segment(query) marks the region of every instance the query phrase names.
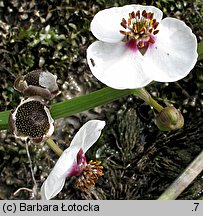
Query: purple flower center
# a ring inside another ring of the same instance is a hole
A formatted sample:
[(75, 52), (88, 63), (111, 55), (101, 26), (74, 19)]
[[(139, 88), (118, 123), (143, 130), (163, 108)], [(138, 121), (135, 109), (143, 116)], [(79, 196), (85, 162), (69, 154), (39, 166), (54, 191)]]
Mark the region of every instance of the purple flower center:
[(82, 191), (90, 189), (91, 187), (95, 185), (95, 181), (100, 177), (103, 175), (103, 166), (101, 166), (101, 162), (99, 161), (95, 161), (95, 162), (91, 160), (89, 163), (87, 163), (83, 170), (83, 171), (76, 181), (76, 187), (82, 190)]
[(103, 170), (103, 166), (101, 166), (101, 162), (99, 161), (94, 162), (94, 161), (91, 160), (88, 164), (86, 161), (86, 158), (84, 154), (82, 149), (81, 148), (77, 154), (77, 162), (75, 163), (74, 164), (68, 176), (78, 176), (77, 180), (76, 181), (76, 187), (82, 189), (80, 190), (84, 190), (88, 189), (95, 184), (95, 182), (99, 177), (103, 175), (102, 168)]
[(77, 154), (76, 160), (77, 159), (76, 163), (74, 163), (72, 168), (69, 174), (67, 175), (70, 176), (79, 176), (83, 171), (83, 170), (87, 163), (86, 160), (85, 154), (84, 154), (82, 149), (81, 148)]
[(159, 24), (153, 17), (154, 17), (154, 13), (143, 11), (141, 15), (140, 10), (139, 10), (135, 13), (134, 11), (130, 13), (129, 12), (129, 17), (127, 21), (123, 18), (121, 24), (121, 26), (126, 30), (120, 30), (120, 33), (126, 36), (125, 39), (127, 42), (126, 44), (129, 48), (134, 50), (139, 49), (139, 50), (144, 48), (147, 49), (149, 45), (155, 43), (155, 35), (160, 31), (157, 28)]

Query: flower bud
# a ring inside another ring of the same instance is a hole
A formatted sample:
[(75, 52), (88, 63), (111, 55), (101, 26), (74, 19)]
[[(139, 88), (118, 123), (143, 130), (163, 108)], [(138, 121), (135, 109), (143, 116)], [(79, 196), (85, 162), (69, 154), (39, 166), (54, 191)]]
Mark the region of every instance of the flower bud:
[(24, 76), (20, 77), (15, 80), (14, 87), (17, 91), (21, 92), (26, 96), (39, 96), (43, 98), (44, 99), (50, 99), (55, 96), (58, 92), (58, 87), (56, 81), (56, 76), (47, 71), (39, 70), (35, 70), (30, 72)]
[(170, 106), (172, 107), (166, 107), (162, 110), (160, 112), (157, 116), (155, 120), (155, 122), (158, 128), (163, 131), (167, 131), (179, 129), (183, 127), (184, 123), (184, 119), (180, 111), (176, 109), (177, 108)]

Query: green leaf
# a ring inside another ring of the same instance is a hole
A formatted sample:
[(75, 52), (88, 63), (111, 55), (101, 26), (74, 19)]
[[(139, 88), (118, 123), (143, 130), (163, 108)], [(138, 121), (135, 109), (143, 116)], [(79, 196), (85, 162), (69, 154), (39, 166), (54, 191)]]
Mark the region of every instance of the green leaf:
[(122, 97), (128, 95), (132, 93), (132, 90), (118, 90), (107, 87), (102, 89), (101, 89), (86, 95), (78, 97), (72, 99), (57, 103), (52, 105), (51, 110), (51, 114), (54, 119), (57, 119), (65, 117), (91, 109), (95, 107), (109, 103)]
[[(50, 110), (51, 114), (54, 119), (57, 119), (70, 116), (93, 108), (102, 105), (109, 103), (115, 100), (119, 99), (124, 96), (126, 96), (132, 93), (132, 90), (118, 90), (107, 87), (102, 89), (83, 96), (76, 97), (72, 99), (63, 101), (52, 105)], [(7, 129), (8, 125), (8, 120), (10, 111), (3, 111), (5, 112), (0, 112), (0, 130), (5, 129)]]
[(5, 112), (0, 112), (0, 130), (7, 129), (8, 125), (8, 120), (10, 112), (11, 111), (3, 111)]
[(203, 60), (203, 41), (201, 41), (198, 45), (197, 51), (198, 53), (198, 61)]

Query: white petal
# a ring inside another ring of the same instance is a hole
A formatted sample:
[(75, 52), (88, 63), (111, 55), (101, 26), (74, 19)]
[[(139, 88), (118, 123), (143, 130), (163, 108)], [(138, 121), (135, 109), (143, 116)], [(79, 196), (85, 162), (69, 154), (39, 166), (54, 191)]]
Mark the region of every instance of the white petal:
[(159, 22), (162, 18), (162, 11), (157, 8), (152, 6), (132, 5), (125, 5), (127, 6), (119, 7), (115, 7), (103, 10), (98, 12), (94, 17), (91, 23), (90, 28), (94, 36), (98, 39), (102, 41), (112, 43), (116, 43), (120, 41), (124, 38), (124, 35), (120, 33), (120, 30), (124, 30), (124, 29), (120, 24), (122, 20), (122, 18), (125, 18), (127, 22), (129, 17), (129, 13), (139, 10), (141, 11), (146, 10), (146, 12), (153, 12), (154, 14), (154, 18), (158, 20)]
[(39, 80), (39, 85), (43, 87), (48, 88), (50, 91), (51, 92), (57, 91), (58, 89), (57, 83), (56, 82), (57, 76), (47, 71), (43, 71), (40, 73)]
[(198, 55), (197, 52), (197, 40), (195, 36), (192, 32), (190, 28), (183, 22), (177, 19), (171, 18), (166, 18), (161, 21), (160, 28), (159, 26), (160, 31), (157, 35), (156, 42), (149, 48), (145, 54), (145, 58), (148, 63), (145, 64), (146, 68), (151, 75), (153, 80), (157, 81), (166, 82), (172, 82), (181, 79), (187, 75), (191, 70), (194, 66), (197, 60)]
[(126, 47), (125, 43), (121, 42), (120, 43), (112, 44), (96, 41), (88, 47), (87, 52), (87, 60), (90, 68), (94, 76), (99, 80), (108, 86), (117, 89), (131, 89), (144, 87), (154, 79), (150, 77), (150, 74), (147, 74), (143, 69), (144, 62), (144, 58), (138, 50), (132, 50)]
[(122, 20), (123, 16), (121, 12), (122, 12), (121, 8), (119, 7), (113, 7), (115, 8), (111, 8), (100, 11), (95, 15), (91, 23), (90, 28), (94, 36), (98, 39), (102, 41), (113, 43), (120, 41), (124, 38), (124, 35), (120, 33), (120, 29), (121, 31), (123, 29), (121, 25), (120, 24)]
[(78, 150), (81, 148), (82, 148), (84, 153), (95, 143), (101, 134), (101, 130), (103, 129), (105, 125), (105, 121), (95, 120), (91, 120), (89, 121), (83, 125), (80, 129), (76, 134), (73, 139), (70, 145), (71, 149), (73, 147)]
[(44, 200), (48, 200), (56, 196), (62, 189), (65, 183), (65, 178), (59, 178), (58, 176), (51, 173), (50, 174), (43, 184), (41, 188), (41, 199)]
[(82, 148), (84, 152), (85, 153), (96, 141), (99, 137), (101, 133), (101, 131), (105, 125), (105, 121), (95, 120), (90, 120), (79, 129), (81, 130), (78, 131), (70, 145), (70, 147), (65, 150), (60, 157), (55, 165), (53, 169), (43, 184), (41, 188), (41, 193), (42, 199), (50, 199), (57, 195), (62, 189), (64, 185), (66, 177), (71, 173), (73, 167), (77, 161), (77, 157), (78, 151)]
[(132, 6), (134, 11), (136, 12), (136, 11), (140, 10), (141, 14), (144, 9), (147, 13), (148, 12), (154, 13), (154, 17), (152, 18), (156, 19), (157, 22), (160, 22), (163, 16), (163, 12), (159, 9), (153, 6), (149, 6), (137, 5), (130, 5)]
[(41, 193), (42, 199), (50, 199), (57, 195), (62, 189), (64, 185), (65, 181), (66, 178), (71, 171), (72, 168), (75, 162), (78, 151), (78, 149), (73, 148), (75, 147), (70, 148), (70, 147), (64, 151), (56, 163), (54, 167), (49, 175), (43, 184), (41, 188)]
[(53, 133), (54, 131), (54, 121), (52, 117), (48, 108), (46, 107), (44, 107), (44, 109), (47, 115), (49, 124), (50, 126), (48, 132), (46, 134), (46, 138), (50, 137)]

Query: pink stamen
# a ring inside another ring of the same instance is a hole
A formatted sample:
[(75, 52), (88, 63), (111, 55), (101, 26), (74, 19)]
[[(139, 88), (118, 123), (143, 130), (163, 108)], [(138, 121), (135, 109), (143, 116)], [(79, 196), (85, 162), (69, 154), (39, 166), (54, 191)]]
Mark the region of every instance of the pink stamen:
[(140, 13), (139, 9), (136, 13), (136, 16), (139, 20), (140, 18)]
[(147, 13), (145, 9), (142, 13), (142, 15), (146, 20), (147, 16)]
[(126, 30), (127, 26), (127, 21), (123, 18), (121, 23), (121, 27), (122, 25)]
[(155, 35), (160, 31), (158, 30), (157, 30), (152, 33)]
[(158, 27), (159, 23), (160, 22), (156, 22), (153, 24), (153, 28), (156, 29)]
[(150, 35), (148, 42), (152, 44), (155, 43), (155, 39), (151, 36)]
[(135, 18), (135, 14), (134, 11), (130, 14), (131, 18), (135, 19), (133, 18)]

